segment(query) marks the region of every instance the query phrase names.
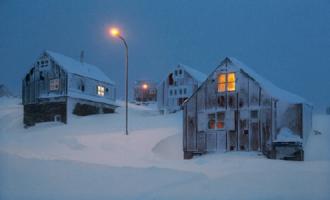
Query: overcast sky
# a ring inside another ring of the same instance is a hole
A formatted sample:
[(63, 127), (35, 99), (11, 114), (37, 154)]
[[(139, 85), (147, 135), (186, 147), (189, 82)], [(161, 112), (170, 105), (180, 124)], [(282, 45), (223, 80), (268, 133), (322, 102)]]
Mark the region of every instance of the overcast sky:
[(300, 95), (316, 105), (330, 105), (330, 0), (216, 0), (212, 1), (188, 0), (163, 1), (149, 0), (88, 1), (64, 0), (0, 0), (0, 82), (8, 85), (10, 89), (19, 94), (21, 86), (21, 79), (41, 52), (46, 49), (79, 59), (80, 51), (84, 49), (86, 62), (99, 66), (107, 75), (117, 83), (119, 95), (123, 95), (124, 77), (124, 47), (120, 42), (107, 36), (107, 28), (111, 25), (116, 25), (123, 29), (123, 34), (126, 38), (130, 49), (130, 83), (137, 79), (148, 79), (159, 80), (163, 78), (169, 70), (179, 63), (183, 63), (208, 74), (227, 56), (235, 57), (251, 67), (260, 74), (282, 88)]

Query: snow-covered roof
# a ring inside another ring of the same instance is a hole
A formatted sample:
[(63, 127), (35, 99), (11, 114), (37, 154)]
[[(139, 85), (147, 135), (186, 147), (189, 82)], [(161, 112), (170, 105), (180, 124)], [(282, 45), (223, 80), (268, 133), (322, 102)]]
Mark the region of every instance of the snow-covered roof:
[(207, 78), (207, 75), (203, 74), (205, 73), (200, 72), (195, 69), (192, 68), (188, 66), (183, 64), (180, 64), (177, 66), (182, 68), (187, 72), (195, 79), (200, 83), (204, 82)]
[[(207, 79), (207, 75), (203, 74), (203, 73), (196, 70), (186, 65), (182, 64), (179, 64), (175, 67), (177, 68), (181, 68), (191, 75), (196, 81), (197, 79), (198, 85), (200, 85)], [(167, 74), (167, 76), (165, 76), (165, 78), (161, 79), (163, 80), (159, 82), (158, 85), (159, 87), (162, 83), (162, 82), (166, 81), (166, 80), (168, 76), (168, 75), (169, 74), (173, 72), (173, 69)]]
[(282, 89), (276, 86), (272, 83), (258, 74), (252, 69), (238, 60), (238, 59), (231, 57), (229, 57), (230, 63), (242, 70), (258, 83), (262, 88), (272, 96), (281, 100), (285, 101), (289, 103), (305, 103), (309, 104), (305, 99), (299, 96)]
[(69, 73), (75, 74), (101, 81), (112, 84), (114, 84), (114, 82), (103, 72), (97, 67), (93, 65), (84, 62), (80, 62), (73, 59), (64, 55), (47, 50), (47, 51), (44, 52), (51, 57), (56, 62), (66, 71)]
[(281, 128), (279, 133), (278, 134), (276, 138), (277, 139), (273, 141), (275, 142), (300, 142), (300, 143), (302, 142), (302, 138), (298, 135), (293, 133), (289, 128), (285, 127)]

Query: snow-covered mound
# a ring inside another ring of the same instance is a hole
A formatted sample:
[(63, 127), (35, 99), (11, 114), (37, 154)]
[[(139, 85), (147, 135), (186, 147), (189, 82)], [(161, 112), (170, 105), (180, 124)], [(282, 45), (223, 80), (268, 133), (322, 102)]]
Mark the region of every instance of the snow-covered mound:
[(324, 160), (329, 161), (330, 159), (330, 115), (316, 115), (313, 120), (313, 124), (315, 132), (311, 133), (311, 135), (309, 136), (307, 144), (305, 150), (305, 154), (306, 160)]
[(269, 160), (257, 152), (233, 152), (222, 154), (211, 154), (188, 160), (182, 160), (182, 113), (162, 115), (152, 106), (129, 105), (129, 136), (124, 135), (125, 110), (121, 107), (113, 114), (98, 115), (83, 117), (71, 116), (67, 125), (55, 122), (41, 123), (25, 130), (22, 124), (22, 106), (19, 99), (7, 98), (0, 98), (0, 199), (59, 199), (63, 200), (92, 199), (217, 199), (305, 199), (328, 200), (330, 196), (329, 190), (330, 184), (330, 157), (329, 149), (330, 121), (329, 116), (321, 115), (314, 117), (314, 129), (319, 130), (323, 134), (311, 135), (306, 146), (306, 161), (302, 162), (275, 160)]
[(302, 140), (299, 136), (294, 134), (289, 128), (285, 127), (282, 127), (275, 141), (276, 142), (302, 142)]
[(176, 135), (172, 135), (160, 141), (157, 145), (152, 148), (153, 152), (165, 159), (182, 160), (183, 156), (182, 145), (182, 135), (178, 134), (174, 134)]

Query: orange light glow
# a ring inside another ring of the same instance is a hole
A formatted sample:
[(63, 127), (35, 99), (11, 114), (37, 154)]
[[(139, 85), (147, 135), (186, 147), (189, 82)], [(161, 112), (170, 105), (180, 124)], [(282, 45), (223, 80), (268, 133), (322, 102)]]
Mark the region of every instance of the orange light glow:
[(144, 90), (148, 89), (149, 85), (148, 87), (148, 84), (143, 84), (142, 87)]
[(227, 90), (230, 91), (235, 91), (236, 89), (236, 80), (235, 73), (228, 73), (227, 78), (228, 83), (227, 84)]
[(112, 29), (111, 27), (109, 31), (112, 36), (117, 37), (120, 35), (120, 32), (118, 28), (114, 27), (112, 27)]
[(225, 92), (226, 86), (226, 74), (220, 74), (218, 77), (218, 92)]

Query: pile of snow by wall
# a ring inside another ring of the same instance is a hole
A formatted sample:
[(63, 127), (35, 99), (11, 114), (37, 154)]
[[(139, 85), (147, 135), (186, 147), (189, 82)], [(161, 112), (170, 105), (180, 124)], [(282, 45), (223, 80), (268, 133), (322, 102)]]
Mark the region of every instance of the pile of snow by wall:
[(316, 130), (312, 133), (311, 133), (308, 139), (307, 144), (305, 148), (305, 160), (325, 160), (329, 161), (330, 159), (330, 116), (328, 115), (314, 115), (313, 120), (313, 129)]

